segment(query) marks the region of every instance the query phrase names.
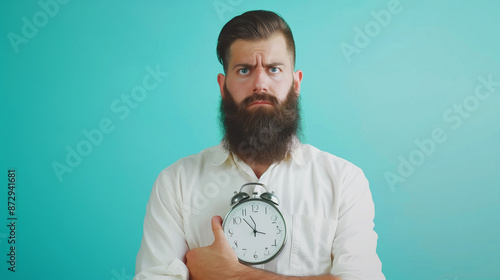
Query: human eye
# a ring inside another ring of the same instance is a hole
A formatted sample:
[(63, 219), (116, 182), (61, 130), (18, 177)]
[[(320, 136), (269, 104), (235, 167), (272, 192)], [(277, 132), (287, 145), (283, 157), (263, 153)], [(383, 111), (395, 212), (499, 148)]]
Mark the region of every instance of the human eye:
[(242, 68), (238, 70), (238, 73), (242, 75), (245, 75), (249, 73), (249, 69), (247, 68)]
[(274, 74), (276, 74), (280, 72), (280, 69), (277, 67), (271, 67), (269, 71)]

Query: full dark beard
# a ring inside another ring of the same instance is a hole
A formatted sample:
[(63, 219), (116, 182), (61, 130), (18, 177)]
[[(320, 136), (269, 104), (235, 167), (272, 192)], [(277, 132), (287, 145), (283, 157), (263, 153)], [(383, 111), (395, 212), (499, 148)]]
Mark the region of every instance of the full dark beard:
[[(279, 102), (276, 97), (264, 93), (254, 94), (243, 100), (239, 106), (235, 102), (230, 92), (224, 83), (225, 98), (221, 99), (220, 112), (220, 121), (224, 135), (223, 141), (225, 148), (232, 152), (247, 162), (268, 165), (283, 160), (292, 147), (292, 141), (300, 130), (300, 114), (298, 101), (298, 97), (295, 93), (292, 85), (286, 98), (283, 103)], [(257, 100), (261, 100), (269, 102), (273, 105), (271, 109), (269, 106), (262, 106), (256, 109), (248, 110), (248, 105)]]

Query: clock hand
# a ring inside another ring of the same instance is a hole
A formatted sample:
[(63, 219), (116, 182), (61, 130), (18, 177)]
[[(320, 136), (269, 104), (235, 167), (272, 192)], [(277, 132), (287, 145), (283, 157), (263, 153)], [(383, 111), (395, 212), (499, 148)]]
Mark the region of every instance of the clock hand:
[(256, 229), (249, 224), (244, 218), (243, 220), (253, 229), (251, 230), (256, 231)]
[(255, 226), (254, 225), (254, 229), (256, 229), (256, 224), (252, 216), (250, 214), (250, 217), (252, 220)]
[(259, 231), (254, 231), (257, 233), (265, 234), (267, 234)]
[(256, 229), (256, 224), (252, 216), (250, 215), (249, 215), (252, 220), (254, 224), (254, 229), (253, 227), (254, 231), (254, 237), (256, 237), (256, 233), (258, 232)]

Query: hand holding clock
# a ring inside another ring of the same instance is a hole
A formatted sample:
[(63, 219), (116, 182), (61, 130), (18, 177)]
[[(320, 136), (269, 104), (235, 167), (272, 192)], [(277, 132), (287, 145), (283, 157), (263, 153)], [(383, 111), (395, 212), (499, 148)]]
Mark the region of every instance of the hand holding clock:
[[(232, 209), (228, 212), (223, 222), (220, 216), (212, 217), (211, 223), (215, 241), (209, 246), (192, 249), (185, 255), (186, 263), (191, 280), (198, 280), (202, 279), (209, 280), (230, 279), (246, 280), (255, 279), (278, 280), (290, 279), (341, 280), (335, 276), (329, 275), (302, 277), (290, 277), (276, 274), (247, 266), (242, 263), (255, 264), (265, 263), (275, 258), (283, 249), (286, 238), (286, 223), (277, 206), (279, 202), (273, 193), (268, 193), (263, 183), (249, 183), (243, 185), (239, 193), (235, 192), (231, 202)], [(244, 187), (252, 184), (255, 187), (251, 194), (242, 191)], [(242, 220), (252, 229), (253, 237), (248, 231)], [(257, 220), (261, 229), (265, 230), (268, 234), (257, 230)], [(258, 191), (259, 185), (263, 190)], [(249, 222), (251, 220), (254, 226)]]
[(211, 221), (213, 234), (214, 234), (215, 240), (210, 246), (197, 248), (190, 250), (186, 255), (186, 265), (190, 273), (190, 279), (194, 280), (201, 279), (231, 279), (241, 273), (241, 271), (246, 267), (238, 261), (236, 254), (226, 239), (222, 227), (222, 218), (219, 216), (214, 216)]
[(190, 250), (186, 255), (186, 262), (190, 275), (190, 280), (218, 280), (223, 279), (227, 280), (234, 279), (265, 279), (269, 280), (280, 279), (298, 279), (339, 280), (341, 279), (331, 275), (304, 277), (299, 278), (283, 276), (246, 266), (239, 262), (236, 254), (225, 237), (222, 227), (222, 218), (219, 216), (214, 216), (211, 221), (212, 225), (212, 229), (215, 239), (211, 246), (197, 248)]

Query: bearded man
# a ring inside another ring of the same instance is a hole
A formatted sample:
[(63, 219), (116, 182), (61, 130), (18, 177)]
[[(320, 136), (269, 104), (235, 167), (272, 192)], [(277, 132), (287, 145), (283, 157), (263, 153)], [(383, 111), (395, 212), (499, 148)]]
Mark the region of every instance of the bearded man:
[[(222, 29), (218, 39), (217, 54), (225, 73), (217, 76), (221, 94), (220, 118), (224, 133), (222, 143), (180, 160), (162, 171), (155, 182), (147, 207), (142, 243), (137, 258), (135, 279), (316, 279), (385, 279), (381, 270), (381, 263), (376, 253), (377, 235), (373, 229), (374, 207), (367, 180), (360, 169), (347, 161), (299, 141), (300, 119), (298, 100), (303, 73), (299, 70), (295, 71), (295, 45), (290, 27), (279, 15), (268, 11), (250, 11), (232, 19)], [(225, 237), (222, 227), (222, 218), (230, 209), (229, 201), (242, 185), (250, 182), (262, 183), (280, 199), (280, 208), (288, 229), (287, 240), (280, 254), (270, 261), (254, 265), (242, 264)]]

